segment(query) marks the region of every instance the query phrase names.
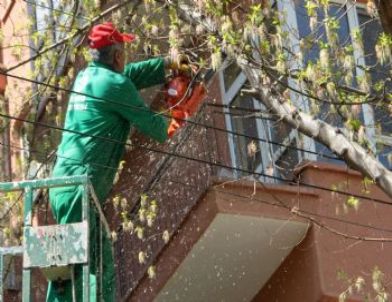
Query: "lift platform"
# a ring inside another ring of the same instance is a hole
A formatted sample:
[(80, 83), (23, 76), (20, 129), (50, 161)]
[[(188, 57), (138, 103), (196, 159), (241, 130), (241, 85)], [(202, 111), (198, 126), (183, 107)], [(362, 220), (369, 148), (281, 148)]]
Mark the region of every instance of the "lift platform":
[[(90, 302), (90, 295), (89, 280), (90, 276), (89, 239), (90, 216), (89, 212), (90, 202), (95, 207), (100, 218), (99, 231), (100, 240), (96, 243), (99, 251), (102, 243), (102, 225), (108, 232), (108, 226), (87, 175), (74, 176), (4, 183), (0, 183), (0, 192), (23, 191), (23, 211), (24, 221), (22, 246), (0, 248), (0, 276), (4, 276), (4, 256), (9, 255), (23, 255), (22, 290), (22, 302), (32, 302), (32, 269), (39, 268), (49, 281), (72, 280), (73, 300), (76, 302), (75, 286), (73, 269), (75, 265), (82, 265), (83, 297), (77, 297), (77, 302)], [(82, 221), (77, 223), (40, 226), (32, 226), (32, 216), (34, 195), (37, 190), (41, 189), (67, 186), (80, 186), (83, 190)], [(100, 265), (96, 268), (97, 286), (97, 302), (99, 298), (102, 291)], [(0, 277), (0, 302), (3, 302), (3, 278)], [(97, 263), (102, 265), (102, 256), (99, 252)]]

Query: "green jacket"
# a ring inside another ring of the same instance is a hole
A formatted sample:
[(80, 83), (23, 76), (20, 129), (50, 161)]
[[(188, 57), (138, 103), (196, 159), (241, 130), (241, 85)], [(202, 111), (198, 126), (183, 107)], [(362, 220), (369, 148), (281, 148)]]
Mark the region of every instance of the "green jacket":
[[(164, 62), (162, 58), (156, 58), (145, 61), (133, 63), (126, 65), (123, 74), (113, 71), (106, 65), (94, 62), (89, 64), (87, 68), (78, 74), (74, 84), (73, 90), (90, 96), (71, 93), (65, 121), (65, 128), (89, 135), (104, 137), (120, 142), (117, 143), (94, 137), (84, 136), (68, 132), (63, 132), (62, 139), (57, 151), (58, 157), (53, 172), (53, 176), (62, 176), (89, 173), (92, 177), (92, 183), (101, 202), (106, 198), (110, 190), (120, 161), (123, 155), (126, 141), (132, 126), (136, 127), (139, 131), (160, 142), (166, 141), (168, 122), (166, 118), (151, 111), (145, 104), (138, 92), (139, 89), (145, 88), (165, 82)], [(68, 189), (56, 188), (54, 194)], [(96, 99), (91, 95), (101, 99)]]

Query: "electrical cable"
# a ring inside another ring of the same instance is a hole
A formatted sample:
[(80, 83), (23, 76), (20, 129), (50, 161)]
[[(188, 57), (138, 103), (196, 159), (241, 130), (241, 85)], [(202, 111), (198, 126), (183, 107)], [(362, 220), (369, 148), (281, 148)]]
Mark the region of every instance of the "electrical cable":
[[(239, 193), (232, 192), (228, 190), (218, 189), (218, 187), (222, 187), (222, 184), (218, 184), (216, 185), (212, 185), (212, 190), (223, 194), (244, 199), (249, 202), (249, 200), (254, 201), (271, 206), (279, 207), (288, 211), (291, 213), (291, 206), (287, 204), (280, 202), (276, 202), (259, 198), (255, 198), (253, 193), (248, 195), (244, 195)], [(298, 213), (304, 214), (335, 221), (343, 224), (356, 226), (371, 230), (392, 233), (392, 229), (388, 229), (356, 222), (349, 220), (340, 219), (336, 217), (324, 215), (317, 213), (311, 212), (304, 210), (298, 209)], [(184, 186), (191, 187), (196, 189), (199, 188), (194, 185), (173, 179), (170, 180), (170, 181)], [(308, 218), (302, 216), (300, 217), (311, 221), (310, 217)], [(336, 234), (335, 232), (331, 232), (336, 235), (343, 236), (342, 234)], [(264, 190), (269, 188), (267, 187), (261, 189)], [(327, 227), (326, 231), (330, 231)], [(379, 239), (382, 241), (383, 237)]]
[[(217, 127), (200, 123), (193, 121), (185, 119), (178, 119), (188, 123), (197, 125), (205, 128), (222, 132), (234, 135), (241, 137), (245, 137), (254, 140), (268, 143), (291, 149), (312, 154), (318, 155), (325, 158), (336, 160), (341, 160), (339, 158), (322, 153), (301, 148), (272, 141), (269, 140), (251, 136), (222, 128)], [(73, 93), (109, 103), (122, 106), (133, 109), (139, 111), (150, 111), (147, 107), (147, 109), (135, 106), (128, 104), (117, 102), (98, 97), (93, 96), (85, 93), (79, 92), (73, 90), (60, 87), (55, 85), (49, 84), (36, 80), (30, 79), (23, 77), (15, 75), (10, 74), (4, 71), (0, 70), (0, 74), (1, 74), (23, 81), (29, 82), (34, 84), (41, 85), (57, 90), (60, 90), (69, 93)], [(157, 113), (157, 114), (170, 118), (170, 115), (166, 114)]]
[(264, 117), (257, 114), (241, 113), (227, 112), (217, 111), (215, 110), (210, 113), (212, 114), (227, 115), (229, 116), (233, 119), (238, 119), (242, 120), (251, 119), (256, 119), (254, 120), (260, 119), (264, 121), (269, 121), (277, 123), (278, 122), (276, 118), (268, 117)]
[[(374, 229), (376, 229), (388, 232), (392, 232), (392, 230), (380, 229), (373, 227), (360, 224), (357, 224), (353, 222), (342, 220), (332, 217), (324, 216), (309, 212), (308, 214), (317, 215), (324, 218), (328, 219), (332, 219), (344, 223), (352, 224), (357, 226), (366, 227)], [(293, 148), (293, 149), (297, 149), (299, 151), (307, 152), (321, 156), (323, 156), (323, 154), (322, 154), (308, 150)], [(258, 138), (237, 134), (239, 133), (230, 133), (230, 134), (247, 137), (248, 138), (256, 139), (257, 140)], [(271, 144), (278, 144), (285, 147), (291, 147), (286, 145), (270, 141), (265, 141)], [(332, 157), (327, 155), (324, 157), (337, 160), (341, 160), (342, 159)], [(40, 6), (35, 3), (30, 2), (26, 0), (22, 0), (24, 1), (35, 5)], [(254, 200), (262, 202), (267, 202), (265, 201), (259, 200), (257, 199), (252, 199)], [(216, 130), (221, 131), (226, 129), (222, 129), (218, 128), (214, 130)], [(241, 197), (249, 199), (249, 197), (247, 196), (241, 196)], [(106, 166), (105, 167), (113, 169), (115, 169), (116, 168)], [(224, 191), (225, 194), (230, 194), (232, 193), (228, 192)], [(71, 160), (75, 160), (77, 159), (65, 158)], [(31, 152), (37, 152), (39, 151), (35, 151), (29, 150)], [(60, 10), (53, 9), (51, 10), (58, 11)], [(279, 207), (278, 203), (273, 205), (278, 205)], [(62, 12), (62, 13), (67, 14), (67, 13)], [(0, 144), (5, 145), (5, 144), (0, 143)], [(308, 212), (300, 211), (306, 213)], [(45, 7), (49, 9), (51, 8)], [(101, 165), (99, 166), (103, 166), (105, 165)], [(237, 109), (239, 108), (234, 108)], [(43, 153), (45, 152), (40, 152)], [(364, 197), (359, 197), (362, 198)]]
[[(314, 152), (314, 154), (317, 154), (317, 152)], [(327, 156), (328, 159), (330, 156)], [(27, 2), (26, 0), (23, 0)], [(307, 152), (307, 151), (304, 151), (304, 152)], [(320, 155), (319, 153), (318, 155)], [(330, 218), (331, 220), (332, 218)], [(336, 159), (338, 159), (336, 158)], [(315, 214), (313, 213), (313, 214)], [(227, 113), (226, 113), (227, 114)], [(303, 151), (303, 150), (302, 151)], [(340, 160), (340, 159), (339, 159)], [(389, 231), (389, 230), (388, 231)]]
[[(22, 80), (41, 85), (44, 85), (51, 88), (65, 91), (69, 93), (74, 93), (85, 96), (119, 105), (126, 106), (138, 110), (146, 110), (146, 109), (133, 106), (129, 104), (125, 104), (107, 100), (97, 97), (92, 96), (84, 93), (74, 91), (45, 83), (39, 81), (33, 80), (18, 76), (9, 74), (3, 71), (0, 71), (0, 75), (1, 74), (12, 77), (17, 79)], [(223, 165), (225, 168), (232, 169), (239, 169), (236, 171), (253, 174), (255, 174), (247, 170)], [(268, 175), (261, 173), (260, 176), (262, 176), (279, 180), (288, 181), (278, 177)], [(34, 123), (31, 121), (26, 120), (20, 119), (20, 121), (31, 123)], [(54, 129), (61, 130), (66, 130), (59, 127), (55, 127)], [(3, 115), (4, 117), (13, 118), (15, 119), (15, 117), (7, 116)], [(341, 194), (347, 194), (346, 192), (340, 191)], [(82, 135), (87, 135), (82, 133), (76, 133)], [(196, 122), (187, 121), (194, 124)], [(228, 131), (222, 129), (224, 132)], [(336, 192), (336, 190), (329, 190)], [(215, 130), (221, 129), (220, 127)], [(358, 198), (364, 198), (363, 196)], [(204, 124), (203, 126), (207, 128)], [(327, 187), (323, 189), (328, 189)], [(153, 151), (158, 151), (154, 150), (150, 150)], [(308, 152), (309, 150), (305, 151)], [(100, 137), (95, 137), (98, 138)], [(105, 139), (107, 138), (102, 138)]]
[(191, 157), (186, 155), (175, 153), (169, 152), (146, 146), (140, 145), (141, 144), (136, 145), (106, 137), (84, 133), (77, 131), (47, 124), (40, 122), (35, 122), (28, 120), (7, 115), (0, 113), (0, 116), (7, 119), (11, 119), (25, 123), (36, 125), (53, 129), (59, 131), (67, 132), (79, 135), (85, 137), (89, 137), (104, 140), (113, 143), (122, 145), (135, 146), (148, 151), (162, 154), (174, 156), (182, 159), (194, 161), (200, 163), (231, 170), (255, 176), (268, 178), (290, 184), (302, 185), (309, 188), (318, 189), (341, 195), (350, 196), (361, 199), (373, 201), (378, 203), (392, 205), (392, 203), (379, 199), (363, 196), (357, 194), (353, 194), (343, 191), (336, 189), (332, 189), (311, 184), (299, 181), (295, 182), (285, 179), (281, 177), (269, 175), (264, 173), (251, 171), (245, 169), (239, 168), (216, 162), (212, 162), (205, 160)]
[[(240, 137), (244, 137), (255, 141), (265, 142), (266, 143), (283, 147), (290, 149), (307, 153), (316, 155), (325, 158), (339, 161), (343, 161), (343, 160), (335, 156), (328, 155), (324, 153), (319, 152), (301, 148), (294, 146), (281, 143), (258, 137), (248, 135), (243, 133), (239, 133), (235, 131), (225, 129), (213, 126), (202, 124), (197, 124), (200, 126), (204, 126), (205, 128), (218, 131), (233, 135)], [(185, 120), (188, 122), (192, 124), (195, 122), (191, 121)], [(264, 118), (260, 117), (258, 117), (262, 119)], [(226, 114), (228, 113), (223, 113)]]
[[(345, 220), (330, 216), (320, 214), (299, 209), (301, 213), (307, 214), (330, 220), (333, 220), (344, 224), (348, 224), (360, 227), (374, 230), (379, 231), (392, 233), (392, 229), (379, 228), (379, 227), (364, 224), (355, 222), (349, 220)], [(220, 190), (214, 187), (213, 190), (223, 194), (230, 195), (236, 197), (237, 197), (248, 200), (251, 199), (251, 200), (273, 206), (284, 208), (288, 210), (290, 210), (289, 206), (285, 207), (283, 204), (273, 202), (258, 198), (248, 196), (236, 193), (231, 192), (226, 190)]]
[[(6, 146), (16, 150), (39, 154), (46, 155), (49, 153), (45, 152), (37, 150), (28, 149), (17, 146), (11, 144), (7, 144), (0, 142), (0, 145)], [(84, 165), (84, 163), (77, 159), (64, 156), (63, 156), (56, 154), (56, 157), (68, 160), (75, 161), (75, 164)], [(89, 163), (89, 165), (97, 166), (98, 167), (111, 169), (116, 170), (119, 168), (96, 163)]]
[[(353, 225), (375, 230), (388, 232), (392, 233), (392, 229), (384, 229), (372, 226), (361, 224), (346, 220), (342, 220), (335, 217), (323, 215), (311, 212), (301, 210), (301, 212), (307, 214), (339, 222)], [(0, 142), (0, 145), (6, 146), (10, 147), (14, 149), (21, 150), (29, 152), (43, 154), (47, 155), (47, 153), (42, 151), (34, 150), (30, 150), (16, 146)], [(229, 195), (237, 197), (249, 199), (249, 196), (245, 196), (240, 194), (238, 194), (223, 190), (219, 190), (214, 188), (215, 191)], [(252, 200), (263, 203), (280, 207), (285, 208), (282, 204), (275, 203), (257, 198), (252, 197)], [(73, 158), (65, 157), (60, 157), (62, 158), (75, 161), (80, 162), (79, 160)], [(119, 169), (99, 164), (98, 165), (107, 168), (118, 170)], [(191, 186), (193, 185), (181, 183), (185, 185)], [(93, 162), (92, 165), (96, 165)], [(170, 181), (177, 182), (172, 180)]]
[(256, 113), (269, 114), (268, 112), (264, 112), (259, 110), (260, 109), (249, 108), (238, 106), (224, 104), (220, 104), (208, 102), (206, 102), (207, 106), (211, 107), (215, 107), (220, 108), (229, 109), (243, 111), (251, 113)]

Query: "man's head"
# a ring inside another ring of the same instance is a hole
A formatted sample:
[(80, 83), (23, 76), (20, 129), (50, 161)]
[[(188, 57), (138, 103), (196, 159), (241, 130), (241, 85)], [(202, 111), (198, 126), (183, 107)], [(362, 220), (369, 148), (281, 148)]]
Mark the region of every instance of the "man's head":
[(135, 40), (135, 36), (131, 34), (119, 33), (112, 23), (108, 22), (106, 23), (100, 24), (93, 27), (89, 35), (89, 44), (93, 58), (93, 60), (104, 64), (108, 65), (116, 71), (121, 72), (123, 71), (125, 63), (124, 48), (124, 42), (131, 42)]

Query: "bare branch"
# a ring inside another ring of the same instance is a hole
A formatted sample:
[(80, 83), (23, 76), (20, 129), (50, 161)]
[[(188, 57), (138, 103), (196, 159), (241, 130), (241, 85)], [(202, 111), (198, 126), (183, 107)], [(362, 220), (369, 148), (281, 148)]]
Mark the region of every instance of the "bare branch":
[[(121, 2), (117, 4), (112, 6), (99, 14), (84, 25), (72, 34), (66, 37), (55, 43), (44, 48), (33, 56), (18, 63), (17, 64), (6, 69), (6, 72), (9, 72), (39, 57), (45, 53), (60, 46), (73, 39), (80, 34), (81, 34), (87, 30), (96, 22), (105, 17), (114, 11), (123, 7), (131, 3), (131, 0), (126, 0), (128, 1)], [(136, 8), (141, 2), (141, 0), (137, 0), (133, 7)]]

